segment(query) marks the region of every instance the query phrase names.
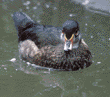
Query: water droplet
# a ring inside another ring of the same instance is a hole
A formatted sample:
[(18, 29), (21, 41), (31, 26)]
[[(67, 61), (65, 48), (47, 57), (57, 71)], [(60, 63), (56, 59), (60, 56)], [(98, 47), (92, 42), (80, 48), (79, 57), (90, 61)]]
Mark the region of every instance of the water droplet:
[(45, 4), (46, 8), (49, 8), (50, 6), (46, 4), (46, 6)]
[(12, 77), (11, 74), (10, 77)]
[(31, 64), (31, 66), (35, 66), (35, 64)]
[(7, 70), (7, 68), (3, 68), (6, 70)]
[(93, 36), (90, 37), (93, 38)]
[(3, 68), (5, 65), (2, 65)]
[(40, 23), (40, 20), (36, 21), (39, 23)]
[(57, 7), (52, 8), (55, 10), (57, 10)]
[(29, 5), (30, 3), (30, 1), (25, 2)]
[(11, 17), (13, 17), (13, 14), (11, 14)]
[(95, 62), (93, 61), (92, 61), (93, 63)]
[(34, 10), (38, 8), (36, 6), (32, 8), (34, 9)]
[(32, 64), (30, 62), (26, 62), (27, 66), (28, 65)]
[(12, 58), (12, 59), (8, 61), (15, 62), (16, 62), (16, 58)]
[(56, 86), (53, 86), (54, 89)]
[(86, 22), (85, 26), (89, 25), (87, 24)]
[(27, 9), (29, 9), (28, 5), (26, 8)]
[(26, 5), (26, 6), (30, 4), (32, 2), (28, 1), (22, 4), (25, 5)]
[(93, 26), (95, 27), (95, 23)]
[(68, 15), (71, 17), (74, 15), (72, 14)]
[(89, 0), (86, 0), (81, 4), (86, 5), (89, 3)]
[(97, 86), (98, 84), (98, 82), (93, 82), (92, 84), (93, 86)]
[(100, 64), (102, 62), (97, 62), (97, 64)]

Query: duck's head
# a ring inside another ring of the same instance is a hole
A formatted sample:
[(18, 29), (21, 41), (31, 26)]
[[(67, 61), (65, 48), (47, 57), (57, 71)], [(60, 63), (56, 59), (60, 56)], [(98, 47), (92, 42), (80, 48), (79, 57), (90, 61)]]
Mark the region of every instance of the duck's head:
[(64, 51), (70, 51), (75, 48), (78, 48), (79, 47), (80, 39), (81, 41), (81, 36), (79, 32), (79, 26), (78, 22), (77, 22), (73, 20), (67, 20), (65, 23), (64, 21), (63, 28), (61, 35), (61, 39), (65, 40), (64, 41)]

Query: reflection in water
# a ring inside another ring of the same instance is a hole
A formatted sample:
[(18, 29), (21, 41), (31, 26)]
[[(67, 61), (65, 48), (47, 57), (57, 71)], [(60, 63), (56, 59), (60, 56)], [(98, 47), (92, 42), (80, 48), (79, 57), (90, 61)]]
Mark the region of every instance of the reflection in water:
[[(35, 64), (31, 64), (31, 63), (20, 60), (12, 61), (16, 59), (14, 58), (12, 58), (11, 61), (12, 62), (15, 69), (17, 72), (18, 70), (22, 71), (27, 74), (31, 74), (34, 75), (39, 76), (43, 79), (40, 81), (40, 84), (45, 85), (43, 86), (48, 87), (46, 89), (42, 90), (42, 92), (49, 91), (51, 91), (51, 89), (55, 88), (59, 88), (58, 87), (63, 91), (65, 91), (64, 86), (63, 86), (60, 78), (54, 75), (53, 69), (49, 68), (47, 68), (43, 67), (45, 68), (38, 66), (35, 67)], [(41, 92), (39, 92), (35, 95), (37, 95)], [(10, 77), (12, 77), (11, 75)]]

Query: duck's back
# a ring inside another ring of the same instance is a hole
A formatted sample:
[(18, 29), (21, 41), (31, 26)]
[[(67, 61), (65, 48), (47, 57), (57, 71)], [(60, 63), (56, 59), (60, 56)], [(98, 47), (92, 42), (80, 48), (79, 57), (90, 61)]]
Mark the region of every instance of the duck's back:
[(19, 41), (23, 41), (29, 39), (35, 42), (36, 45), (40, 48), (47, 45), (55, 45), (53, 46), (60, 44), (58, 43), (62, 43), (62, 42), (61, 38), (60, 40), (61, 28), (51, 27), (53, 26), (49, 27), (51, 26), (46, 26), (46, 27), (42, 25), (35, 24), (31, 24), (31, 26), (29, 26), (25, 27), (23, 31), (21, 31), (18, 33), (19, 39)]
[(34, 22), (29, 16), (22, 12), (16, 12), (13, 14), (13, 18), (15, 25), (16, 28), (18, 33), (18, 38), (19, 42), (22, 41), (24, 41), (28, 39), (34, 41), (35, 43), (38, 47), (42, 47), (46, 45), (57, 45), (63, 41), (60, 40), (60, 36), (62, 28), (61, 27), (45, 26), (39, 24)]

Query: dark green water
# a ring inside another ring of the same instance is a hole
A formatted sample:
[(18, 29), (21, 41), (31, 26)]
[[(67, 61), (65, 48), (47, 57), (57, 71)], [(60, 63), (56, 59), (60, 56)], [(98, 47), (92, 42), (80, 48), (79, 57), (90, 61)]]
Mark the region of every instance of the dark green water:
[[(48, 0), (44, 1), (44, 0), (39, 1), (35, 0), (32, 0), (30, 4), (26, 7), (25, 2), (27, 1), (23, 0), (10, 0), (3, 0), (0, 4), (0, 10), (1, 8), (0, 15), (0, 29), (1, 33), (0, 38), (0, 97), (110, 97), (110, 42), (110, 32), (109, 34), (110, 29), (109, 24), (110, 26), (110, 17), (109, 12), (107, 15), (96, 13), (89, 11), (83, 6), (67, 0), (56, 0), (52, 1)], [(18, 44), (16, 30), (14, 26), (14, 23), (11, 16), (15, 11), (20, 11), (18, 10), (25, 12), (34, 20), (42, 24), (57, 26), (62, 26), (63, 22), (64, 22), (68, 19), (73, 19), (78, 21), (80, 25), (80, 30), (86, 43), (88, 44), (93, 56), (93, 64), (89, 67), (82, 70), (76, 71), (66, 72), (62, 71), (50, 71), (50, 72), (46, 70), (37, 70), (34, 68), (29, 66), (24, 62), (20, 61), (18, 51)], [(10, 62), (9, 60), (13, 58), (16, 58), (16, 62)]]

